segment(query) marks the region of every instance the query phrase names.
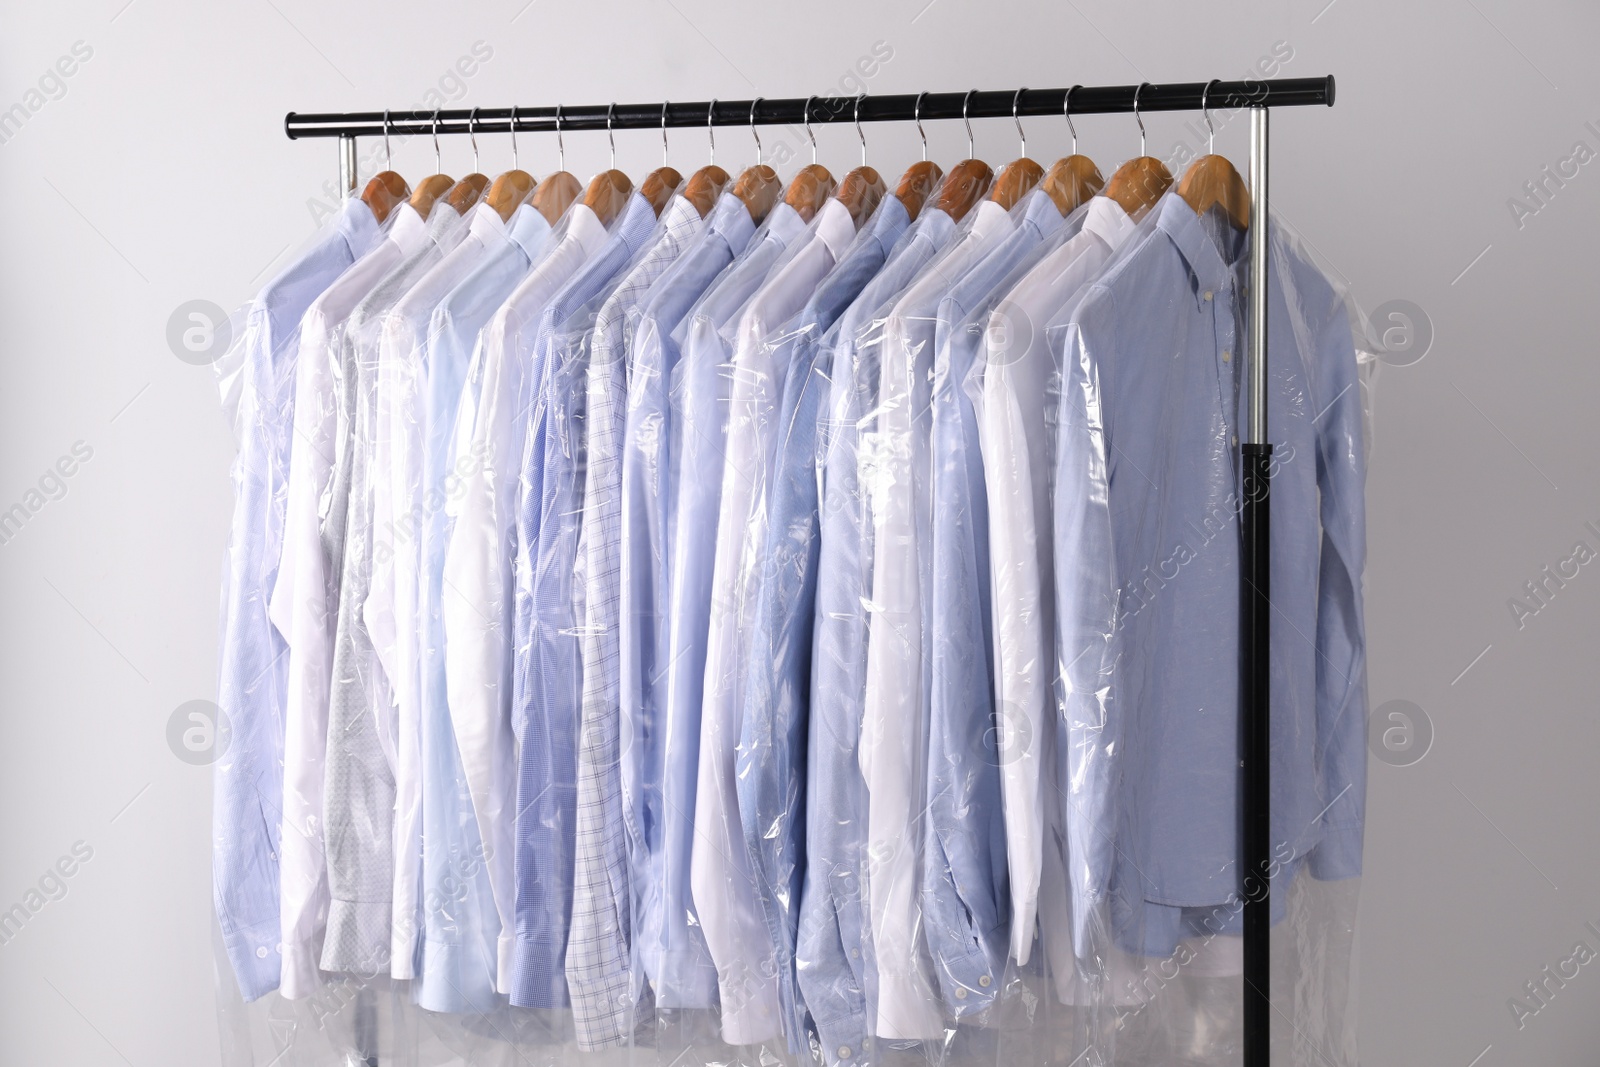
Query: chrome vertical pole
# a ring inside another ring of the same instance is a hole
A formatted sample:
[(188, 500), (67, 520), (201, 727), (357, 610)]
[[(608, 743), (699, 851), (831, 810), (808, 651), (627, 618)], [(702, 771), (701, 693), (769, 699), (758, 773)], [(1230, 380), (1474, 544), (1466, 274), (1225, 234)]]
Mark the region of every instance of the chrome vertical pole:
[(1271, 1008), (1270, 1003), (1271, 750), (1270, 677), (1270, 486), (1272, 452), (1267, 423), (1268, 369), (1268, 108), (1259, 106), (1251, 108), (1248, 315), (1247, 416), (1240, 456), (1243, 490), (1241, 506), (1240, 647), (1240, 824), (1243, 915), (1243, 1067), (1270, 1067)]
[(338, 138), (339, 152), (339, 173), (340, 189), (343, 196), (347, 198), (355, 194), (357, 179), (356, 136), (342, 133)]

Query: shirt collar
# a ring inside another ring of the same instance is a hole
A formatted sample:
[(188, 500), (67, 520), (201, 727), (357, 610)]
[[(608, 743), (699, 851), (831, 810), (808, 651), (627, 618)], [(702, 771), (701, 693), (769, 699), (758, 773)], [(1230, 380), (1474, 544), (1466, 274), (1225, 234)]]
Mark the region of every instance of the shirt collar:
[(666, 231), (677, 230), (694, 223), (699, 218), (697, 208), (682, 195), (674, 194), (659, 216), (658, 223), (660, 228)]
[(756, 228), (745, 203), (730, 190), (721, 195), (706, 219), (707, 233), (715, 233), (724, 240), (736, 255), (746, 247)]
[(970, 231), (972, 238), (979, 240), (986, 239), (1003, 228), (1007, 228), (1010, 221), (1009, 214), (1003, 206), (993, 200), (985, 200), (975, 209)]
[(826, 245), (834, 262), (839, 262), (855, 236), (855, 223), (846, 205), (836, 197), (830, 197), (818, 212), (813, 224), (814, 235)]
[(567, 221), (566, 240), (578, 242), (582, 248), (586, 259), (596, 254), (604, 245), (608, 238), (608, 232), (592, 209), (580, 202), (573, 205), (569, 211)]
[(403, 254), (409, 254), (424, 244), (429, 234), (429, 225), (409, 202), (400, 205), (393, 213), (393, 218), (387, 236)]
[(953, 218), (943, 209), (929, 204), (919, 216), (914, 225), (915, 234), (937, 243), (947, 239), (957, 225)]
[(1205, 232), (1193, 208), (1177, 194), (1168, 192), (1158, 204), (1156, 227), (1168, 236), (1178, 249), (1202, 288), (1208, 290), (1221, 290), (1231, 280), (1232, 274), (1213, 241)]
[(1113, 250), (1118, 249), (1136, 229), (1136, 225), (1118, 202), (1106, 196), (1100, 195), (1092, 197), (1083, 217), (1081, 232), (1086, 231), (1097, 237)]
[(530, 203), (524, 203), (518, 207), (513, 214), (508, 226), (508, 236), (519, 246), (530, 260), (534, 259), (549, 236), (552, 228), (542, 214)]
[(486, 244), (494, 237), (499, 236), (503, 237), (505, 232), (505, 223), (497, 211), (486, 202), (480, 202), (471, 212), (469, 234)]
[(772, 208), (763, 224), (762, 229), (768, 237), (777, 241), (785, 247), (806, 228), (806, 224), (796, 210), (786, 202), (780, 201)]
[(904, 204), (894, 193), (887, 193), (866, 224), (863, 232), (879, 240), (885, 245), (892, 245), (909, 223), (909, 216)]
[(1032, 226), (1035, 231), (1042, 234), (1052, 232), (1058, 228), (1064, 220), (1059, 208), (1044, 190), (1036, 187), (1025, 196), (1015, 211), (1019, 226), (1026, 224)]
[(657, 221), (651, 203), (635, 190), (629, 197), (623, 210), (614, 221), (611, 231), (629, 259), (635, 254), (648, 238)]
[(354, 195), (343, 201), (337, 224), (340, 231), (352, 248), (359, 254), (372, 247), (381, 238), (381, 229), (371, 208), (365, 201)]

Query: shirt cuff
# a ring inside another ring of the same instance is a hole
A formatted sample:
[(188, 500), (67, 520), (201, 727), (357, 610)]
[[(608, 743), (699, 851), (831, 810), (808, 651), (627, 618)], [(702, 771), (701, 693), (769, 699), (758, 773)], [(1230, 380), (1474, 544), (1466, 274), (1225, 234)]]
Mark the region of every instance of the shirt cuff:
[(351, 901), (331, 900), (320, 969), (330, 972), (371, 976), (389, 972), (392, 906), (389, 901)]
[(776, 980), (753, 980), (748, 987), (731, 986), (723, 989), (721, 1027), (723, 1040), (729, 1045), (754, 1045), (774, 1040), (781, 1036), (777, 1005)]
[(254, 1001), (278, 988), (281, 974), (281, 957), (278, 947), (281, 930), (279, 919), (275, 916), (269, 920), (245, 926), (239, 926), (223, 934), (225, 947), (244, 1001), (248, 1003)]
[(847, 1014), (832, 1018), (818, 1017), (813, 1010), (813, 1019), (828, 1067), (851, 1067), (868, 1060), (866, 1024), (864, 1016)]
[(1360, 876), (1362, 863), (1363, 827), (1358, 826), (1346, 828), (1326, 830), (1322, 839), (1310, 852), (1309, 867), (1312, 876), (1318, 880), (1329, 881), (1346, 879)]

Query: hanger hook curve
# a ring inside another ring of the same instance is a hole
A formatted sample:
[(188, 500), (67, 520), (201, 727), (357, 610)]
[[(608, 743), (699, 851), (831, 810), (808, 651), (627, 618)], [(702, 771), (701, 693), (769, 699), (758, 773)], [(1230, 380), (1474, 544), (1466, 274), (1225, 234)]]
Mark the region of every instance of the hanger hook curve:
[(475, 136), (475, 131), (478, 109), (478, 107), (474, 107), (469, 114), (468, 124), (469, 130), (469, 138), (473, 152), (473, 172), (477, 173), (479, 169), (479, 163), (478, 148)]
[(662, 142), (663, 146), (663, 167), (668, 165), (667, 113), (669, 102), (664, 100), (662, 104), (661, 129)]
[(390, 143), (389, 136), (390, 128), (389, 109), (385, 109), (383, 120), (383, 136), (386, 161), (385, 169), (392, 170), (392, 155), (390, 149)]
[(509, 127), (510, 133), (511, 145), (513, 152), (513, 169), (520, 169), (519, 153), (516, 136), (517, 110), (517, 106), (513, 105), (510, 110), (510, 122)]
[(763, 158), (763, 150), (756, 124), (756, 112), (758, 104), (765, 99), (757, 96), (751, 103), (750, 116), (750, 128), (757, 152), (755, 165), (760, 166)]
[(1078, 151), (1078, 139), (1071, 115), (1070, 104), (1073, 92), (1080, 88), (1080, 85), (1075, 84), (1067, 90), (1063, 105), (1063, 113), (1069, 127), (1072, 139), (1072, 154), (1076, 155)]
[(1146, 131), (1139, 108), (1139, 98), (1143, 88), (1150, 83), (1141, 82), (1136, 89), (1133, 104), (1133, 109), (1139, 129), (1141, 141), (1140, 148), (1140, 156), (1143, 157), (1146, 153)]
[(439, 109), (436, 108), (432, 120), (432, 137), (436, 158), (436, 173), (442, 172), (442, 166), (438, 136)]
[(1201, 106), (1204, 119), (1208, 129), (1208, 154), (1215, 154), (1214, 142), (1215, 132), (1208, 108), (1208, 96), (1211, 86), (1219, 83), (1217, 78), (1207, 83), (1202, 92)]
[(613, 118), (615, 106), (614, 101), (608, 105), (608, 109), (606, 118), (609, 147), (610, 147), (610, 168), (615, 169), (615, 147), (613, 125)]
[(922, 160), (927, 162), (928, 154), (927, 141), (920, 117), (920, 112), (922, 100), (928, 93), (924, 91), (918, 94), (914, 107), (914, 119), (922, 145)]
[(1019, 135), (1020, 145), (1019, 156), (1026, 157), (1027, 153), (1026, 146), (1026, 137), (1024, 129), (1020, 121), (1019, 113), (1020, 97), (1024, 92), (1028, 91), (1026, 87), (1016, 90), (1013, 101), (1013, 119)]
[(562, 121), (562, 105), (557, 104), (554, 119), (558, 143), (558, 170), (565, 171), (564, 158), (564, 143)]
[(707, 121), (707, 127), (710, 152), (710, 165), (715, 165), (714, 114), (717, 101), (714, 97), (708, 104)]
[(964, 98), (962, 115), (969, 143), (968, 158), (972, 158), (974, 154), (974, 142), (972, 130), (968, 114), (968, 110), (970, 102), (970, 97), (978, 91), (975, 89), (970, 89)]
[(867, 144), (860, 121), (859, 112), (861, 103), (866, 94), (858, 94), (856, 99), (853, 116), (857, 134), (861, 144), (861, 164), (864, 168), (867, 164)]
[(803, 125), (807, 136), (810, 142), (812, 151), (812, 163), (817, 164), (817, 143), (809, 122), (809, 114), (811, 103), (815, 96), (808, 96), (805, 102), (803, 110)]

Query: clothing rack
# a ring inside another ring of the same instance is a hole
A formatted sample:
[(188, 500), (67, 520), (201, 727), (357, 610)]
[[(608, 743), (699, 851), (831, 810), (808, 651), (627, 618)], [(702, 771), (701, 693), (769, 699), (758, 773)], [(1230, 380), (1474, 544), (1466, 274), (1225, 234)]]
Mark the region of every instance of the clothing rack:
[[(1271, 107), (1334, 105), (1335, 80), (1329, 77), (936, 93), (634, 104), (301, 114), (287, 113), (284, 126), (289, 139), (338, 137), (340, 144), (340, 188), (354, 194), (357, 136), (647, 129), (853, 122), (905, 121), (1246, 108), (1250, 111), (1249, 187), (1252, 221), (1267, 219), (1269, 178), (1269, 115)], [(1267, 285), (1267, 227), (1252, 225), (1249, 234), (1247, 419), (1240, 447), (1242, 472), (1240, 602), (1240, 804), (1244, 1003), (1243, 1008), (1243, 1067), (1270, 1067), (1270, 874), (1273, 864), (1270, 836), (1270, 474), (1272, 447), (1267, 437)]]

